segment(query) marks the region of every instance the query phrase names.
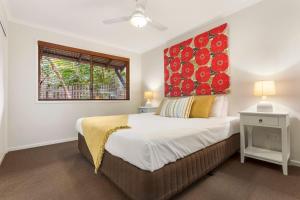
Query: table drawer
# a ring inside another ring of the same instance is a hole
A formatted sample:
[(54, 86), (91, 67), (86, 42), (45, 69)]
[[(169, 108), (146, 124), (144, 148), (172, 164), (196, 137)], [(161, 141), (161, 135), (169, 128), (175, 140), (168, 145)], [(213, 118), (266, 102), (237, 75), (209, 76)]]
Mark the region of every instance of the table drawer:
[(139, 109), (139, 113), (143, 113), (156, 112), (157, 107), (140, 107)]
[(279, 126), (279, 118), (275, 116), (256, 116), (246, 115), (242, 115), (241, 117), (244, 123), (253, 125), (266, 126)]

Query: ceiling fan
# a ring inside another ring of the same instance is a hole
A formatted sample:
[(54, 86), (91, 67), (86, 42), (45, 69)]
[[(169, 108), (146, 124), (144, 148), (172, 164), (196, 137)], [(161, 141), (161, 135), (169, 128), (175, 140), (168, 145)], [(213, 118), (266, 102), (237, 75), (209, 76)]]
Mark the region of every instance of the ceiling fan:
[(138, 28), (141, 28), (147, 25), (148, 24), (153, 27), (161, 31), (163, 31), (167, 29), (167, 27), (155, 21), (154, 21), (149, 17), (145, 15), (145, 12), (146, 0), (143, 1), (139, 0), (135, 0), (136, 2), (136, 8), (134, 12), (130, 15), (111, 19), (103, 20), (103, 23), (106, 24), (111, 24), (128, 21), (134, 26)]

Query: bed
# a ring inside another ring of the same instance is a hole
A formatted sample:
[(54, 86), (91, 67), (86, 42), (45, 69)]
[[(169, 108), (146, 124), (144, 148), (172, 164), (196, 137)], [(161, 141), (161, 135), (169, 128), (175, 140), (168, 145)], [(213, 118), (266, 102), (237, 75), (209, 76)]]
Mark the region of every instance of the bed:
[[(239, 148), (239, 120), (235, 117), (211, 117), (206, 119), (202, 118), (186, 119), (162, 117), (151, 113), (146, 113), (142, 114), (135, 114), (129, 115), (128, 123), (131, 128), (119, 130), (110, 136), (105, 146), (105, 151), (102, 163), (99, 171), (106, 176), (130, 198), (136, 200), (157, 200), (168, 199), (181, 191), (214, 169), (236, 152)], [(78, 147), (83, 156), (93, 163), (81, 129), (81, 125), (82, 119), (77, 119), (76, 128), (78, 132)]]

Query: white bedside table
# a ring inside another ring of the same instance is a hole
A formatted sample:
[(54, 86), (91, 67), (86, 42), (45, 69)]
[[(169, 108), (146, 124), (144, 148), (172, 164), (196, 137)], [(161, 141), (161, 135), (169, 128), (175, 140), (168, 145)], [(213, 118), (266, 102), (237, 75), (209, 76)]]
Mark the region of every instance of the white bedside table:
[(138, 113), (146, 113), (155, 112), (158, 107), (147, 107), (141, 106), (143, 107), (139, 107), (138, 111), (140, 112)]
[[(249, 157), (269, 162), (276, 164), (282, 165), (283, 173), (284, 175), (288, 175), (288, 163), (290, 155), (290, 140), (289, 121), (289, 117), (288, 113), (277, 113), (275, 112), (271, 113), (249, 112), (240, 112), (240, 129), (241, 139), (240, 143), (241, 147), (240, 151), (241, 153), (241, 163), (244, 163), (245, 157)], [(277, 128), (281, 130), (282, 152), (255, 147), (252, 144), (252, 131), (254, 126), (265, 127)], [(246, 135), (245, 128), (246, 126), (249, 127), (247, 137), (248, 144), (246, 147), (245, 140), (245, 133)]]

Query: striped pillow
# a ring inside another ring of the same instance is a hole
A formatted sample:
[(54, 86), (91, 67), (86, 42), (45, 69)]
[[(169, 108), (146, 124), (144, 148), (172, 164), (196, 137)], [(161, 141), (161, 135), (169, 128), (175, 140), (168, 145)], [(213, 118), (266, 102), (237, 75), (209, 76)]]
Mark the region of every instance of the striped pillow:
[(184, 118), (188, 118), (190, 113), (191, 108), (194, 98), (193, 96), (189, 97), (180, 98), (172, 99), (165, 99), (161, 108), (160, 115), (162, 116), (169, 117)]

